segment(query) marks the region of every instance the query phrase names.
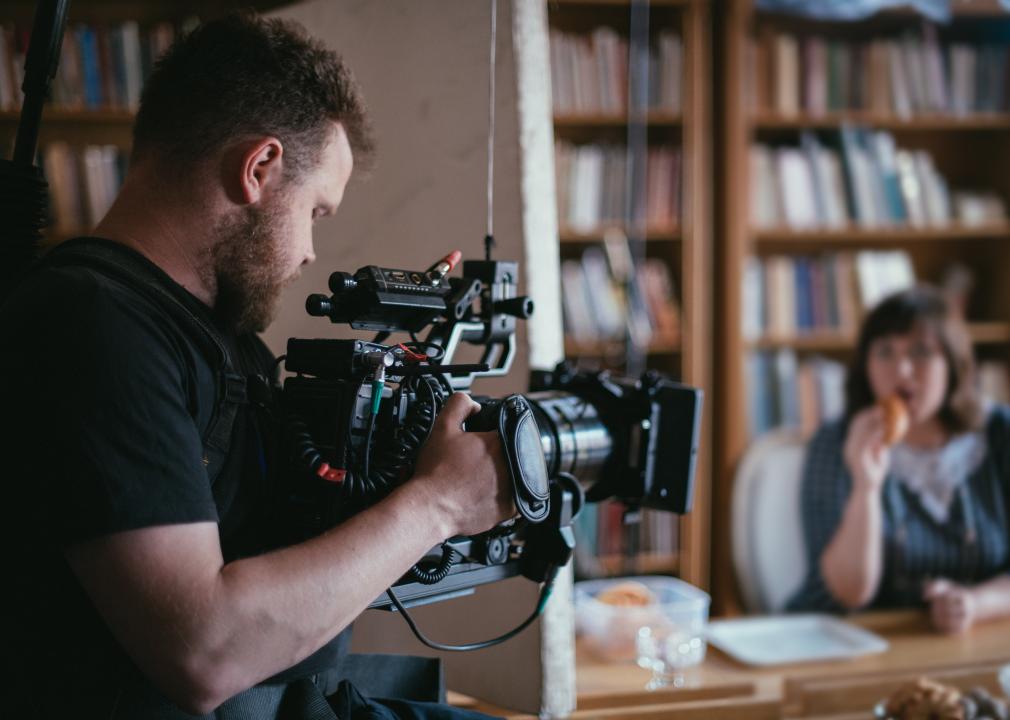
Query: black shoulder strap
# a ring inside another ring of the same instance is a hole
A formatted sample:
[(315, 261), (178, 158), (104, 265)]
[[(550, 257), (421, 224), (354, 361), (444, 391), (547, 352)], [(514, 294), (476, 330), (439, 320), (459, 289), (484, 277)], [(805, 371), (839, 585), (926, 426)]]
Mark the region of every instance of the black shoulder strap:
[(203, 461), (212, 485), (218, 477), (229, 451), (233, 427), (239, 408), (246, 400), (246, 378), (234, 371), (226, 344), (216, 329), (193, 313), (183, 302), (164, 286), (164, 282), (130, 249), (117, 243), (99, 238), (78, 238), (61, 244), (52, 250), (28, 272), (44, 267), (63, 266), (85, 266), (123, 283), (151, 299), (164, 309), (183, 327), (189, 328), (191, 337), (198, 343), (218, 375), (215, 409), (202, 436), (204, 451)]

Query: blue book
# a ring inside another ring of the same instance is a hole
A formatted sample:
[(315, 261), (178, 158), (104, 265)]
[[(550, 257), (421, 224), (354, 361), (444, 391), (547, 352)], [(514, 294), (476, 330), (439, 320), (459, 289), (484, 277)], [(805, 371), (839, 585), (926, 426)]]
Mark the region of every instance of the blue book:
[(896, 157), (896, 146), (893, 137), (888, 132), (880, 131), (873, 133), (867, 133), (864, 137), (869, 151), (874, 160), (874, 165), (880, 179), (884, 196), (884, 203), (889, 219), (900, 224), (908, 222), (908, 215), (902, 192)]
[(85, 105), (90, 109), (100, 108), (103, 104), (101, 76), (96, 34), (92, 28), (83, 25), (78, 27), (76, 31), (78, 44), (81, 56), (81, 65), (83, 72)]
[(793, 258), (795, 289), (796, 327), (802, 332), (811, 331), (815, 325), (813, 315), (812, 288), (810, 268), (810, 259), (802, 257)]

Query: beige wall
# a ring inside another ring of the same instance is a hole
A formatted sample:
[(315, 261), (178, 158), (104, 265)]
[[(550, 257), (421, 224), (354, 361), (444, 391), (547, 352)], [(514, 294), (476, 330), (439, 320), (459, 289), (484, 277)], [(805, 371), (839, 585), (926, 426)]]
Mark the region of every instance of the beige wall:
[[(461, 249), (465, 257), (482, 258), (486, 221), (487, 111), (490, 17), (490, 0), (384, 0), (380, 1), (316, 0), (286, 8), (277, 14), (298, 20), (344, 57), (356, 75), (373, 117), (379, 144), (378, 165), (367, 182), (352, 181), (336, 218), (320, 221), (316, 235), (316, 262), (284, 296), (281, 314), (265, 336), (275, 353), (282, 353), (287, 337), (347, 337), (349, 330), (306, 315), (303, 308), (306, 294), (326, 291), (328, 273), (373, 264), (412, 269), (424, 268), (453, 248)], [(510, 643), (477, 653), (435, 653), (417, 642), (396, 613), (366, 612), (354, 623), (356, 652), (403, 652), (444, 657), (450, 687), (536, 713), (543, 704), (540, 621)], [(510, 2), (499, 1), (496, 86), (495, 214), (496, 258), (523, 260), (518, 123)], [(472, 596), (414, 610), (423, 631), (444, 642), (470, 642), (489, 638), (517, 625), (536, 605), (537, 586), (521, 578), (481, 588)], [(495, 396), (527, 388), (526, 332), (520, 326), (518, 354), (509, 377), (478, 382), (475, 391)], [(556, 284), (557, 273), (546, 273), (548, 284)], [(544, 110), (544, 125), (549, 130), (549, 113)], [(562, 646), (571, 645), (570, 630)], [(552, 339), (560, 345), (559, 330)]]
[[(367, 263), (421, 270), (453, 248), (462, 250), (465, 258), (482, 258), (486, 221), (487, 126), (490, 0), (314, 0), (285, 8), (276, 14), (302, 22), (311, 33), (342, 54), (356, 75), (372, 115), (379, 145), (378, 164), (368, 180), (353, 179), (337, 217), (319, 221), (315, 241), (317, 260), (285, 294), (279, 317), (264, 337), (275, 353), (282, 353), (288, 337), (348, 337), (348, 329), (305, 314), (303, 299), (312, 292), (327, 292), (327, 278), (333, 270), (352, 271)], [(498, 243), (497, 258), (522, 260), (515, 76), (510, 34), (509, 2), (499, 2), (497, 57), (497, 127), (494, 231)], [(512, 372), (507, 379), (481, 382), (476, 391), (494, 395), (526, 388), (526, 350), (522, 343)]]

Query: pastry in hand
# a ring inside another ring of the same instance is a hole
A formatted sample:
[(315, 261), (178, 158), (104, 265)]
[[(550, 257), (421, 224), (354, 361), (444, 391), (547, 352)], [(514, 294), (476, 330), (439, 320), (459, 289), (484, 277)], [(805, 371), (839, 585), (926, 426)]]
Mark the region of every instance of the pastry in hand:
[(884, 444), (889, 446), (901, 441), (909, 429), (909, 414), (904, 401), (899, 395), (895, 394), (878, 401), (884, 413)]

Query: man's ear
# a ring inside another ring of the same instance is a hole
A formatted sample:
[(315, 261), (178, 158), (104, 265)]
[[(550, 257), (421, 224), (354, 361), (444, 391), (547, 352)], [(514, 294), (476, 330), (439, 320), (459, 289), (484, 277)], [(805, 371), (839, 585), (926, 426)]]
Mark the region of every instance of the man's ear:
[(242, 144), (236, 149), (238, 177), (237, 200), (243, 204), (253, 204), (261, 201), (264, 195), (280, 186), (283, 179), (283, 147), (279, 139), (272, 137), (262, 137)]

